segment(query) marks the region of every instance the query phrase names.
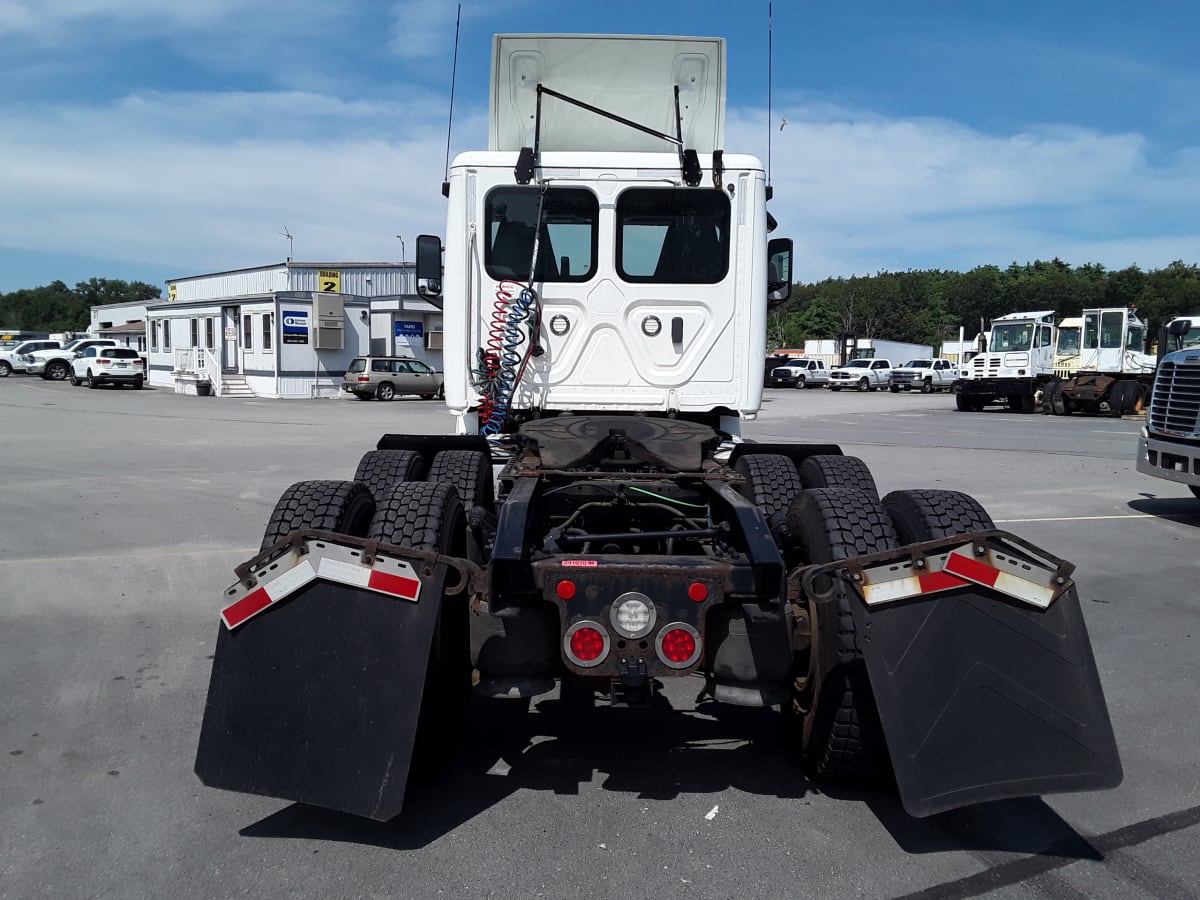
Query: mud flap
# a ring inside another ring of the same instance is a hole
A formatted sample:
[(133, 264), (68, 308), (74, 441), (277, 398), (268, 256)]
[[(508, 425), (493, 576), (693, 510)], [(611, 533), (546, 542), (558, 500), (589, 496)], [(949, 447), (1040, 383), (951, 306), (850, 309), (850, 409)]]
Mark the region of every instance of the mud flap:
[(1040, 609), (976, 584), (871, 608), (853, 596), (851, 606), (904, 808), (918, 818), (961, 806), (1005, 798), (1115, 787), (1122, 780), (1122, 769), (1090, 642), (1074, 586), (1065, 591), (1047, 608)]
[(229, 618), (220, 626), (195, 768), (202, 782), (213, 787), (316, 805), (385, 822), (401, 812), (416, 737), (425, 677), (448, 567), (439, 563), (422, 569), (416, 601), (322, 578), (326, 565), (313, 567), (318, 575), (229, 628)]

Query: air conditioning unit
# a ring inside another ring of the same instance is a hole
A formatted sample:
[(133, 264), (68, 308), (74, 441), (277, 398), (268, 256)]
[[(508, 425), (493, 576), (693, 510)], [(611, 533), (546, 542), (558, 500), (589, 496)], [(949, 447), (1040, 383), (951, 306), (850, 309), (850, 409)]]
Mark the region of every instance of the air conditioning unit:
[(425, 333), (425, 349), (430, 350), (443, 350), (443, 331), (430, 331)]

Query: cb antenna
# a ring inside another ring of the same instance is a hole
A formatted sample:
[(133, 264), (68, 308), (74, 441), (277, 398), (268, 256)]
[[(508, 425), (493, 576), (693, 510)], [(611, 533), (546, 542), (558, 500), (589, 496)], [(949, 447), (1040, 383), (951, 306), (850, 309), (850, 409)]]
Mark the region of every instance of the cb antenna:
[(279, 233), (282, 236), (287, 240), (289, 247), (287, 262), (291, 262), (292, 258), (293, 244), (293, 236), (285, 224), (283, 231)]
[(449, 197), (449, 187), (448, 174), (450, 154), (454, 99), (455, 93), (457, 62), (461, 20), (461, 2), (457, 7), (455, 41), (452, 68), (452, 78), (450, 98), (444, 178), (442, 189), (443, 195)]
[(772, 102), (773, 90), (773, 3), (769, 0), (768, 5), (768, 150), (767, 173), (767, 196), (769, 200), (772, 193), (772, 163), (771, 159), (773, 120)]

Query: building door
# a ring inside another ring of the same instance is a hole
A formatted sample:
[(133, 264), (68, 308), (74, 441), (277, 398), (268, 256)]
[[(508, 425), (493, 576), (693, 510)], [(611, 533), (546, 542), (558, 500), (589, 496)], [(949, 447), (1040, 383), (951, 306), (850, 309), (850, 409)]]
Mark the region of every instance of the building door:
[(228, 373), (238, 373), (240, 369), (239, 337), (240, 333), (240, 306), (227, 306), (222, 308), (222, 325), (223, 329), (222, 350), (222, 371)]

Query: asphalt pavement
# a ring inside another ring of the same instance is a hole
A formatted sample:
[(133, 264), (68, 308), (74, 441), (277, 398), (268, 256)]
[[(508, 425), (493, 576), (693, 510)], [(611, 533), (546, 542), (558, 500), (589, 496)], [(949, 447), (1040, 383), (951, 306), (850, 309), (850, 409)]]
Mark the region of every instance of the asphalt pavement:
[(1122, 756), (1126, 781), (1116, 790), (990, 804), (918, 820), (906, 816), (893, 792), (846, 790), (807, 780), (786, 755), (774, 713), (696, 704), (697, 679), (669, 683), (670, 713), (576, 709), (547, 694), (525, 716), (476, 705), (462, 752), (438, 782), (415, 790), (402, 816), (384, 825), (285, 802), (206, 789), (191, 772), (224, 589), (234, 580), (233, 567), (253, 554), (278, 494), (297, 479), (351, 477), (359, 458), (384, 432), (443, 433), (453, 424), (441, 404), (405, 398), (394, 402), (235, 400), (178, 396), (162, 390), (89, 390), (15, 376), (0, 381), (0, 864), (1, 897), (643, 897), (1200, 897), (1200, 690), (1197, 550), (1200, 504), (1186, 490), (1133, 470), (1138, 421), (955, 411), (950, 395), (768, 390), (761, 416), (745, 428), (750, 439), (837, 442), (869, 463), (881, 490), (937, 486), (976, 494), (999, 525), (1072, 562)]

